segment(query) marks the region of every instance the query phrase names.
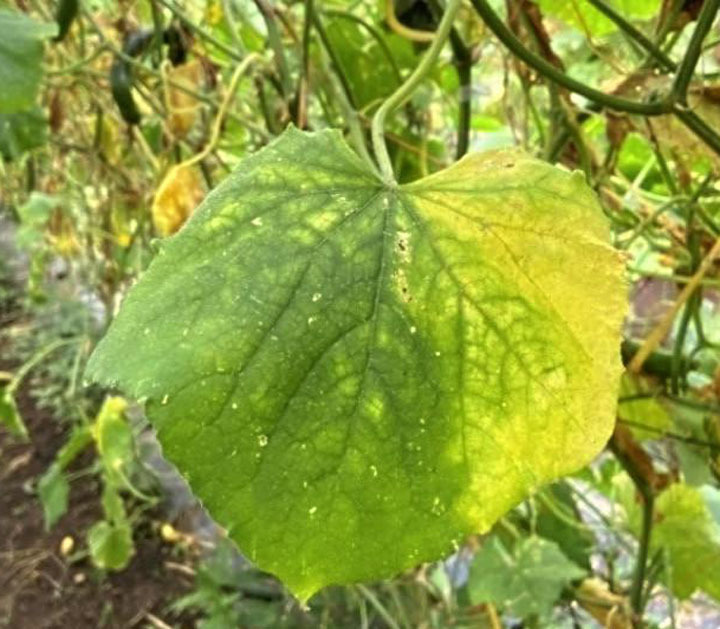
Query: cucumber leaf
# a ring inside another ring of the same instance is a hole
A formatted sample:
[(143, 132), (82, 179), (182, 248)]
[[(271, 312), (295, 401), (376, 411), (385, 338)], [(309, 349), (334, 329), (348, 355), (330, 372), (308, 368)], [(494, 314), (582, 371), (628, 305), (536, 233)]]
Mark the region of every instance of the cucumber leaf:
[(334, 131), (303, 133), (292, 128), (246, 161), (208, 196), (177, 235), (165, 240), (155, 260), (127, 297), (115, 321), (89, 361), (87, 376), (145, 400), (166, 456), (175, 463), (215, 519), (260, 568), (275, 573), (304, 601), (324, 585), (382, 578), (447, 553), (469, 533), (485, 531), (502, 515), (540, 485), (582, 467), (602, 449), (613, 427), (620, 371), (620, 328), (626, 301), (621, 259), (608, 244), (609, 229), (599, 205), (580, 174), (570, 174), (512, 150), (469, 156), (442, 172), (399, 188), (383, 185)]

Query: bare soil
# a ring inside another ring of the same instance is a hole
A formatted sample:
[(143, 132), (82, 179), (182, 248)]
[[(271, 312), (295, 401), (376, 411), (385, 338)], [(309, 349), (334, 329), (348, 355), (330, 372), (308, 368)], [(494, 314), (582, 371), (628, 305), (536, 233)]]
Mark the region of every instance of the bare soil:
[[(72, 481), (69, 509), (50, 532), (45, 531), (41, 506), (34, 492), (35, 481), (48, 467), (65, 440), (66, 431), (62, 424), (36, 405), (26, 392), (20, 391), (18, 404), (31, 436), (30, 443), (17, 443), (0, 427), (0, 626), (15, 629), (86, 629), (159, 626), (148, 613), (158, 618), (168, 618), (167, 606), (191, 588), (191, 578), (174, 567), (184, 559), (177, 556), (178, 549), (161, 541), (152, 514), (143, 518), (134, 531), (136, 552), (129, 567), (120, 573), (100, 574), (85, 558), (71, 563), (60, 554), (60, 543), (66, 535), (75, 540), (75, 552), (84, 547), (87, 530), (101, 517), (99, 499), (101, 487), (93, 475), (86, 475)], [(92, 452), (87, 452), (71, 467), (70, 472), (86, 467), (92, 462)], [(193, 627), (191, 620), (174, 618), (169, 624), (175, 627)], [(12, 367), (3, 357), (3, 347), (0, 343), (0, 370), (8, 370)]]

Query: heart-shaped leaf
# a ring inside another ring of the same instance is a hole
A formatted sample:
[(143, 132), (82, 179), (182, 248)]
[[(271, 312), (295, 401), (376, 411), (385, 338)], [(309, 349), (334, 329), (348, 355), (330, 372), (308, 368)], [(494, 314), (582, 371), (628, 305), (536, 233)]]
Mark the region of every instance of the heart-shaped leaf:
[(333, 130), (309, 135), (293, 129), (247, 160), (203, 202), (184, 228), (170, 239), (127, 298), (120, 313), (89, 362), (88, 375), (144, 399), (168, 458), (176, 464), (213, 516), (259, 567), (278, 574), (302, 600), (326, 584), (381, 578), (446, 553), (468, 533), (482, 531), (536, 487), (586, 464), (603, 446), (613, 426), (620, 365), (618, 333), (626, 303), (621, 261), (609, 244), (606, 220), (581, 175), (572, 175), (514, 151), (469, 156), (445, 171), (404, 187), (384, 186)]

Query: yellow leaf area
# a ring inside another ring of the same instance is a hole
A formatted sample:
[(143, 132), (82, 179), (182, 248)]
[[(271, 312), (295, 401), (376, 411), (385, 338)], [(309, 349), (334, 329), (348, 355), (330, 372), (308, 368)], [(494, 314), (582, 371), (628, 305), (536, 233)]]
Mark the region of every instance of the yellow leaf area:
[(187, 91), (197, 91), (202, 79), (202, 65), (197, 59), (181, 65), (169, 68), (166, 75), (168, 80), (166, 99), (168, 113), (167, 125), (170, 132), (177, 138), (184, 138), (191, 129), (196, 121), (199, 102), (196, 97)]
[(157, 232), (162, 236), (168, 236), (174, 233), (183, 225), (194, 209), (204, 197), (204, 190), (200, 174), (194, 165), (184, 165), (180, 164), (170, 169), (159, 186), (152, 204), (152, 213), (153, 223)]
[(71, 257), (75, 255), (80, 251), (80, 247), (77, 236), (76, 230), (71, 217), (55, 207), (48, 223), (47, 231), (48, 239), (54, 250), (60, 255), (66, 257)]
[[(405, 304), (420, 329), (434, 331), (431, 344), (459, 357), (461, 372), (456, 374), (458, 431), (463, 437), (455, 455), (469, 467), (470, 486), (463, 509), (475, 524), (487, 525), (538, 485), (580, 468), (602, 450), (613, 428), (621, 366), (618, 351), (618, 332), (627, 307), (622, 278), (623, 262), (609, 243), (608, 225), (580, 172), (563, 177), (514, 150), (471, 155), (449, 169), (405, 187), (416, 215), (405, 228), (418, 240), (405, 243), (408, 258), (415, 257), (417, 267), (430, 266), (431, 258), (445, 273), (429, 278), (408, 273), (407, 293), (417, 298)], [(497, 496), (491, 479), (503, 476), (506, 493)]]

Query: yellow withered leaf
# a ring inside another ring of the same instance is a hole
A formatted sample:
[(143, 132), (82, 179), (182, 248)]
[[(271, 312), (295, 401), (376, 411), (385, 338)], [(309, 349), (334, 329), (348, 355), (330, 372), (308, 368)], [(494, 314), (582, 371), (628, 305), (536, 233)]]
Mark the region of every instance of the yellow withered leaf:
[(153, 223), (157, 232), (162, 236), (167, 236), (173, 234), (181, 227), (204, 196), (204, 190), (200, 175), (196, 167), (181, 164), (171, 168), (168, 172), (158, 188), (152, 206), (152, 213)]
[(192, 128), (196, 120), (199, 103), (198, 99), (186, 91), (183, 87), (189, 90), (197, 90), (202, 78), (202, 67), (199, 60), (194, 60), (185, 64), (168, 69), (167, 74), (168, 81), (167, 104), (169, 112), (167, 122), (169, 131), (177, 138), (185, 137)]

